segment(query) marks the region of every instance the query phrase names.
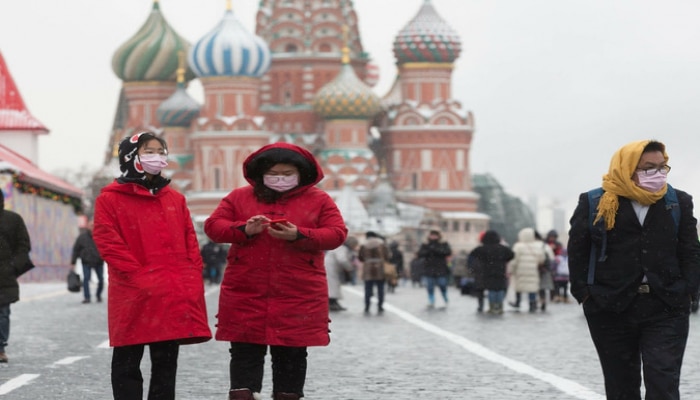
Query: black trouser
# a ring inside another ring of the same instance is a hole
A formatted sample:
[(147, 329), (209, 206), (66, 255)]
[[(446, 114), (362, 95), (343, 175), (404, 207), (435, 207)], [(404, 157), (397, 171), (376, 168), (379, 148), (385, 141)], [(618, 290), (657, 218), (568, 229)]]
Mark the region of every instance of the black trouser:
[[(140, 364), (144, 353), (145, 343), (140, 345), (120, 346), (113, 349), (111, 378), (113, 395), (115, 400), (134, 400), (143, 398), (143, 379), (140, 368)], [(151, 363), (151, 377), (149, 387), (148, 400), (174, 400), (179, 344), (175, 341), (148, 343)]]
[[(272, 365), (273, 393), (294, 393), (304, 397), (303, 390), (305, 382), (307, 366), (307, 347), (270, 346)], [(262, 386), (264, 368), (264, 361), (268, 345), (232, 342), (230, 350), (231, 357), (230, 366), (230, 379), (231, 389), (249, 389), (260, 394)]]
[(642, 367), (646, 392), (646, 399), (661, 400), (676, 400), (680, 398), (679, 392), (680, 372), (689, 330), (689, 306), (680, 308), (671, 308), (653, 294), (638, 294), (631, 306), (621, 313), (598, 310), (595, 304), (587, 304), (591, 299), (584, 302), (584, 309), (592, 339), (595, 345), (603, 370), (607, 399), (622, 400), (631, 399), (640, 400), (640, 392)]

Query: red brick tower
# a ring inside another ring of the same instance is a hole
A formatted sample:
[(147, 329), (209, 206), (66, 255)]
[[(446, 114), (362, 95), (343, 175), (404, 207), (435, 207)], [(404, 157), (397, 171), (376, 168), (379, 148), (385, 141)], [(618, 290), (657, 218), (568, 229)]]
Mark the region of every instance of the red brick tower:
[(399, 75), (393, 87), (384, 99), (386, 111), (381, 121), (381, 132), (382, 142), (387, 159), (387, 171), (400, 200), (444, 212), (476, 212), (478, 196), (472, 190), (469, 165), (469, 153), (474, 127), (472, 114), (463, 110), (459, 102), (451, 98), (451, 76), (454, 62), (459, 56), (461, 44), (457, 35), (437, 13), (429, 0), (425, 2), (418, 13), (399, 33), (394, 43), (394, 52), (399, 70)]

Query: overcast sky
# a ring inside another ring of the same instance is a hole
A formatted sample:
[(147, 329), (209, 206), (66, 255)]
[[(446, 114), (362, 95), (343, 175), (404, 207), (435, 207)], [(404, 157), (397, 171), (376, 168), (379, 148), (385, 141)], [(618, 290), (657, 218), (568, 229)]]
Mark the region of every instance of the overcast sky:
[[(700, 2), (693, 0), (431, 0), (440, 14), (460, 34), (463, 50), (453, 74), (453, 96), (475, 115), (476, 129), (470, 158), (473, 173), (492, 173), (509, 192), (526, 198), (531, 195), (549, 196), (568, 208), (574, 206), (578, 193), (599, 185), (613, 152), (628, 141), (651, 138), (665, 142), (673, 169), (668, 180), (677, 187), (700, 197), (700, 169), (697, 164), (700, 142)], [(40, 141), (40, 166), (52, 172), (64, 168), (99, 167), (110, 133), (121, 83), (110, 69), (113, 52), (142, 26), (152, 8), (152, 0), (28, 0), (0, 2), (0, 48), (30, 112), (52, 131)], [(424, 0), (354, 0), (365, 49), (380, 67), (381, 77), (375, 92), (383, 96), (396, 75), (391, 45), (397, 33), (417, 12)], [(177, 32), (193, 44), (211, 30), (224, 15), (226, 0), (160, 0), (162, 13)], [(233, 8), (239, 19), (252, 30), (259, 0), (233, 0)], [(190, 86), (190, 95), (201, 100), (201, 86)]]

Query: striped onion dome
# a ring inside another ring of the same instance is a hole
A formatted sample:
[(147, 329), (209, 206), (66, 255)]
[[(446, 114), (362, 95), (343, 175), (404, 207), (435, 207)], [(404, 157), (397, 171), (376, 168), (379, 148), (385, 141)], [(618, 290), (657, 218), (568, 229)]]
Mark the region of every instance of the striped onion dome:
[(448, 25), (438, 14), (429, 0), (426, 0), (417, 14), (398, 34), (393, 45), (394, 54), (398, 64), (413, 62), (425, 62), (452, 63), (459, 57), (461, 50), (461, 43), (457, 32)]
[(325, 119), (367, 119), (376, 115), (381, 109), (381, 105), (379, 97), (375, 95), (369, 86), (368, 86), (358, 78), (349, 62), (349, 57), (344, 56), (344, 61), (340, 72), (336, 78), (322, 87), (317, 93), (313, 100), (313, 105), (315, 112)]
[(190, 67), (198, 77), (231, 76), (261, 77), (269, 70), (271, 59), (271, 54), (268, 46), (262, 38), (246, 30), (234, 14), (229, 5), (223, 18), (219, 24), (195, 44), (189, 54), (188, 60)]
[[(166, 82), (176, 82), (178, 63), (178, 52), (182, 51), (187, 52), (191, 44), (177, 34), (167, 22), (160, 10), (158, 0), (154, 0), (152, 10), (147, 20), (137, 33), (118, 48), (112, 59), (112, 67), (114, 72), (122, 81), (129, 82), (157, 81)], [(191, 71), (187, 71), (185, 77), (188, 82), (195, 77)]]
[(175, 127), (189, 127), (192, 120), (198, 116), (200, 111), (200, 106), (187, 92), (185, 88), (184, 77), (184, 66), (178, 69), (178, 80), (177, 87), (174, 93), (159, 106), (157, 110), (157, 117), (162, 126)]

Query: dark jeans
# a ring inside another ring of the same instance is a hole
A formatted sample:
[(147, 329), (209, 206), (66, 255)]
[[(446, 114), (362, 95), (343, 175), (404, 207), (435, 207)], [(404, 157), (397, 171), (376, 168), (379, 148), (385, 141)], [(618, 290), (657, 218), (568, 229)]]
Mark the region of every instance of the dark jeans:
[[(272, 364), (272, 371), (273, 393), (294, 393), (304, 397), (303, 390), (306, 378), (307, 362), (307, 347), (269, 346)], [(264, 370), (264, 361), (268, 345), (259, 344), (232, 342), (230, 350), (231, 357), (230, 364), (230, 379), (231, 389), (249, 389), (256, 393), (261, 393)]]
[(671, 308), (653, 294), (639, 294), (630, 307), (620, 314), (598, 309), (597, 305), (588, 303), (591, 299), (584, 302), (584, 310), (590, 333), (601, 363), (604, 377), (607, 398), (617, 400), (640, 399), (640, 392), (642, 368), (647, 399), (660, 400), (676, 400), (680, 398), (679, 391), (680, 372), (689, 330), (689, 306), (679, 309)]
[(384, 296), (385, 284), (385, 280), (365, 280), (365, 294), (364, 298), (365, 302), (365, 311), (369, 311), (370, 305), (370, 300), (373, 295), (373, 287), (376, 285), (377, 289), (378, 309), (383, 309)]
[(8, 343), (10, 331), (10, 304), (6, 304), (4, 305), (0, 305), (0, 352), (5, 352), (5, 347)]
[[(143, 398), (143, 379), (140, 368), (140, 364), (144, 353), (145, 344), (137, 345), (114, 347), (112, 359), (111, 381), (114, 400), (139, 400)], [(179, 344), (175, 341), (167, 341), (148, 344), (150, 353), (151, 367), (151, 377), (149, 387), (148, 400), (174, 400)]]
[(84, 263), (82, 264), (83, 274), (83, 287), (84, 297), (86, 300), (90, 300), (90, 290), (91, 270), (95, 269), (94, 270), (98, 280), (98, 286), (96, 291), (96, 295), (97, 299), (101, 299), (101, 295), (103, 290), (104, 284), (104, 278), (103, 274), (104, 264), (92, 265), (88, 265)]

